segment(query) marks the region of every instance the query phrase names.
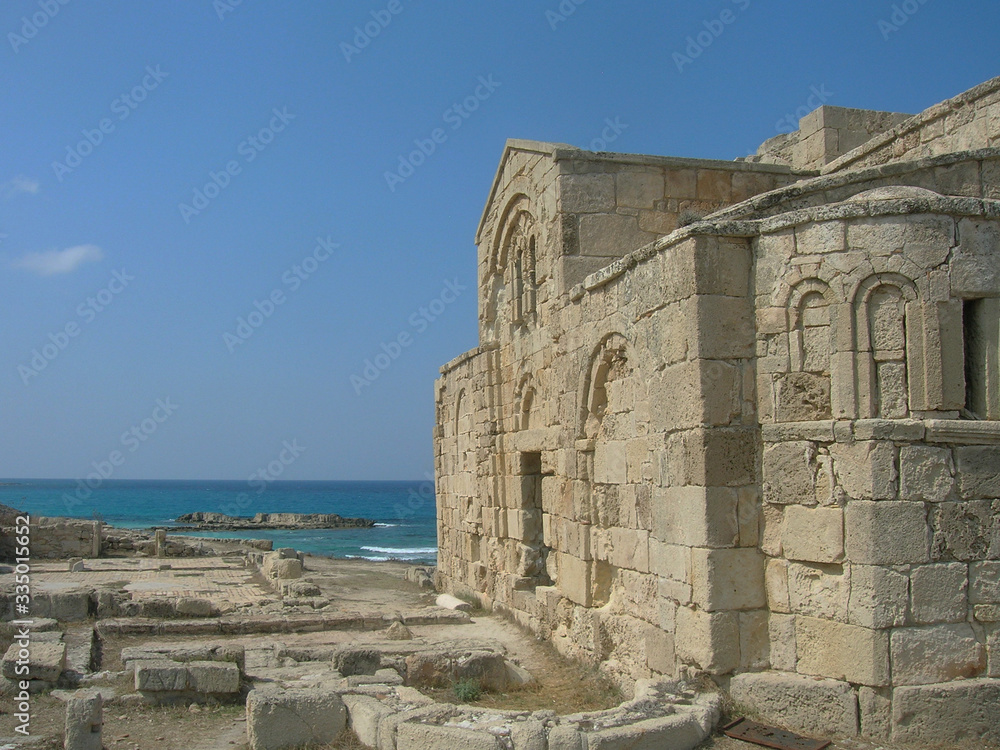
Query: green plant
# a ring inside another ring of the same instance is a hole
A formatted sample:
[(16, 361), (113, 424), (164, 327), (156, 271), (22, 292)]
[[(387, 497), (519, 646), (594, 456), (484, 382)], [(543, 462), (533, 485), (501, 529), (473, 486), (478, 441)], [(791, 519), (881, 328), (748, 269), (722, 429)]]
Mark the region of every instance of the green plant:
[(455, 682), (453, 686), (453, 691), (455, 696), (459, 701), (466, 702), (472, 702), (478, 700), (482, 693), (481, 683), (475, 679), (463, 679)]

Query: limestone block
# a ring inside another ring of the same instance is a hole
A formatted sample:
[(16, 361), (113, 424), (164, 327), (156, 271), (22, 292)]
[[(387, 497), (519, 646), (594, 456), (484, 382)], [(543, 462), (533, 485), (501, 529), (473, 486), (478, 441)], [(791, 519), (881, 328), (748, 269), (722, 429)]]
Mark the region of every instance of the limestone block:
[(593, 597), (591, 567), (591, 563), (587, 562), (568, 554), (557, 552), (557, 562), (559, 574), (557, 583), (560, 591), (566, 598), (584, 607), (589, 607), (593, 605)]
[(855, 564), (851, 568), (851, 589), (849, 603), (849, 620), (851, 624), (874, 629), (893, 627), (899, 627), (905, 624), (907, 615), (909, 580), (906, 576), (890, 568)]
[(898, 685), (914, 685), (929, 684), (979, 676), (986, 667), (986, 652), (968, 623), (911, 628), (893, 629), (891, 644), (893, 684)]
[(593, 731), (587, 734), (587, 750), (654, 750), (667, 747), (678, 750), (691, 750), (701, 743), (707, 735), (693, 715), (689, 713), (685, 713), (638, 721), (621, 726)]
[(681, 607), (677, 612), (675, 640), (678, 658), (681, 663), (693, 664), (711, 674), (726, 674), (739, 666), (739, 618), (737, 612), (718, 612), (712, 613)]
[(960, 487), (960, 496), (965, 499), (1000, 498), (1000, 446), (961, 446), (955, 449), (955, 454)]
[(796, 642), (798, 657), (798, 673), (821, 676), (874, 687), (889, 685), (889, 637), (885, 632), (798, 615), (796, 619)]
[(740, 612), (740, 670), (756, 671), (766, 669), (770, 666), (769, 649), (769, 613), (765, 610)]
[(797, 652), (795, 632), (795, 617), (791, 615), (785, 615), (773, 613), (769, 617), (768, 629), (769, 633), (769, 658), (772, 669), (794, 672), (797, 664)]
[(503, 746), (498, 738), (486, 732), (462, 728), (407, 722), (399, 725), (396, 736), (396, 750), (436, 750), (441, 747), (457, 750), (502, 750)]
[(585, 750), (585, 738), (576, 725), (568, 724), (564, 724), (553, 727), (549, 732), (548, 739), (548, 750)]
[(713, 547), (733, 547), (739, 539), (738, 500), (737, 491), (731, 488), (686, 486), (688, 487), (656, 488), (653, 493), (652, 516), (652, 536), (661, 542), (690, 546)]
[(545, 725), (540, 721), (530, 719), (526, 721), (514, 723), (511, 728), (511, 739), (514, 750), (547, 750), (548, 746)]
[(139, 661), (135, 663), (134, 676), (134, 686), (137, 691), (148, 692), (183, 691), (188, 687), (188, 672), (185, 664), (166, 660), (154, 660), (152, 661)]
[(666, 187), (665, 194), (667, 198), (682, 199), (693, 199), (698, 197), (698, 174), (696, 170), (690, 169), (666, 168)]
[(1000, 272), (995, 261), (995, 249), (1000, 243), (1000, 226), (994, 221), (979, 221), (971, 219), (964, 219), (959, 222), (958, 233), (961, 239), (960, 245), (953, 250), (950, 266), (952, 293), (957, 297), (997, 296), (1000, 292)]
[(851, 498), (885, 500), (895, 499), (896, 493), (897, 474), (895, 461), (896, 451), (892, 443), (885, 441), (866, 441), (854, 443), (836, 443), (830, 446), (830, 452), (834, 462), (834, 470), (839, 484)]
[(776, 399), (776, 408), (775, 419), (780, 422), (794, 422), (824, 420), (831, 417), (831, 409), (830, 376), (805, 372), (792, 372), (779, 376), (775, 379)]
[(854, 500), (848, 503), (845, 512), (845, 543), (848, 559), (855, 563), (881, 565), (926, 563), (929, 559), (929, 531), (922, 503), (903, 501), (890, 501), (878, 502)]
[(581, 216), (579, 222), (579, 246), (581, 255), (616, 258), (644, 246), (656, 239), (656, 235), (640, 230), (636, 217), (611, 213), (594, 213)]
[(845, 250), (846, 242), (846, 224), (841, 221), (834, 221), (810, 222), (795, 228), (797, 253), (804, 255), (820, 254), (841, 252)]
[(788, 561), (772, 558), (767, 560), (765, 570), (765, 586), (767, 597), (767, 605), (771, 612), (791, 613), (790, 604), (788, 573)]
[(623, 172), (615, 175), (617, 204), (621, 206), (650, 209), (654, 207), (657, 201), (661, 201), (664, 197), (664, 177), (662, 171), (654, 172)]
[(187, 664), (188, 679), (188, 687), (196, 692), (206, 694), (228, 694), (240, 692), (240, 676), (238, 667), (234, 663), (209, 661), (194, 661)]
[(911, 445), (900, 448), (900, 498), (908, 500), (923, 500), (931, 502), (940, 502), (951, 498), (955, 489), (954, 468), (951, 453), (948, 449), (919, 445)]
[(617, 568), (649, 573), (649, 531), (616, 528), (611, 529), (612, 548), (608, 561)]
[(373, 697), (365, 695), (345, 694), (342, 697), (348, 716), (349, 724), (362, 744), (374, 748), (378, 746), (378, 730), (381, 720), (387, 715), (393, 713), (391, 709), (381, 701)]
[(208, 599), (191, 597), (179, 597), (176, 602), (175, 609), (178, 615), (182, 615), (196, 617), (208, 617), (219, 613), (217, 609), (212, 601)]
[(1000, 501), (976, 500), (955, 503), (947, 502), (933, 505), (930, 515), (930, 522), (932, 533), (932, 555), (935, 560), (952, 558), (963, 561), (971, 561), (1000, 558)]
[(1000, 678), (1000, 627), (992, 626), (988, 632), (987, 641), (988, 662), (987, 671), (987, 676), (993, 678)]
[(911, 572), (911, 611), (912, 621), (917, 624), (928, 624), (964, 622), (968, 615), (968, 591), (969, 573), (966, 565), (962, 563), (948, 563), (915, 567)]
[(594, 453), (594, 481), (603, 484), (624, 484), (627, 480), (626, 441), (598, 441)]
[(801, 506), (790, 506), (785, 513), (785, 521), (782, 536), (782, 548), (787, 559), (823, 563), (832, 563), (842, 560), (844, 552), (843, 511), (840, 507), (809, 508)]
[(815, 565), (792, 563), (788, 568), (789, 603), (793, 613), (847, 622), (848, 618), (848, 603), (850, 591), (850, 569), (840, 565)]
[(567, 213), (584, 213), (604, 211), (613, 211), (616, 205), (615, 196), (615, 176), (611, 174), (568, 174), (558, 177), (559, 198), (560, 210)]
[(347, 712), (342, 698), (336, 691), (316, 687), (308, 689), (284, 689), (276, 688), (254, 689), (249, 693), (246, 706), (248, 742), (251, 750), (276, 750), (310, 744), (328, 744), (335, 740), (347, 725)]
[[(742, 488), (738, 490), (738, 507), (737, 511), (739, 528), (739, 546), (748, 547), (757, 547), (760, 543), (762, 518), (761, 507), (761, 496), (759, 490), (755, 488)], [(696, 545), (700, 546), (712, 546), (710, 545)]]
[(800, 504), (811, 505), (815, 504), (814, 474), (813, 463), (815, 456), (815, 448), (811, 442), (803, 441), (790, 441), (772, 445), (765, 448), (763, 455), (763, 495), (765, 502), (776, 504)]
[(700, 295), (696, 299), (696, 316), (694, 322), (697, 326), (697, 333), (692, 342), (694, 349), (692, 356), (707, 359), (737, 359), (753, 357), (755, 336), (753, 328), (754, 316), (749, 297), (730, 297), (718, 295)]
[(64, 748), (68, 750), (102, 750), (103, 706), (103, 699), (101, 693), (90, 693), (83, 691), (78, 691), (67, 701), (66, 708)]
[(858, 709), (856, 696), (850, 684), (833, 679), (816, 679), (794, 674), (772, 673), (738, 674), (730, 682), (730, 694), (734, 702), (759, 714), (766, 720), (807, 734), (849, 736), (857, 735)]
[(1000, 604), (1000, 562), (995, 561), (973, 562), (970, 567), (970, 602), (974, 604)]
[(646, 629), (644, 643), (647, 667), (655, 673), (673, 676), (676, 671), (675, 642), (673, 632), (668, 632), (658, 627), (650, 625)]
[(960, 742), (971, 747), (1000, 744), (1000, 680), (976, 679), (922, 687), (898, 687), (893, 694), (893, 741), (923, 747), (939, 745), (953, 747)]
[(783, 529), (783, 522), (785, 506), (767, 503), (761, 507), (761, 541), (760, 548), (765, 554), (776, 557), (783, 556), (781, 540), (781, 533)]
[(863, 686), (858, 689), (858, 701), (859, 707), (861, 736), (871, 740), (884, 741), (889, 739), (892, 727), (892, 715), (891, 692), (889, 688), (876, 689), (869, 687)]
[[(11, 644), (5, 653), (2, 662), (2, 674), (9, 679), (21, 680), (26, 678), (33, 681), (56, 682), (62, 672), (66, 667), (66, 644), (61, 642), (47, 642), (39, 640), (37, 635), (30, 643), (26, 655), (24, 649), (16, 642)], [(17, 660), (26, 660), (28, 665), (28, 675), (20, 674), (16, 671), (18, 667)]]
[(751, 263), (749, 244), (742, 242), (737, 243), (722, 241), (714, 237), (699, 237), (696, 243), (695, 262), (696, 289), (698, 294), (719, 295), (742, 297), (747, 295)]
[(692, 567), (692, 600), (706, 611), (756, 609), (766, 606), (766, 597), (764, 583), (764, 557), (758, 550), (751, 548), (715, 549), (694, 548), (691, 553)]
[(710, 170), (700, 169), (697, 173), (697, 200), (723, 203), (730, 202), (732, 186), (730, 172), (721, 170)]

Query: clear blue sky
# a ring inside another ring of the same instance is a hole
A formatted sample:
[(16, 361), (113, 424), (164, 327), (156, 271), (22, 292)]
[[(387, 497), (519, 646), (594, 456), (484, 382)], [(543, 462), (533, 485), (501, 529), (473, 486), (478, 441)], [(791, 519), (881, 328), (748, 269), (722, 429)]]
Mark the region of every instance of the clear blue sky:
[[(432, 2), (413, 0), (362, 2), (5, 0), (0, 9), (0, 145), (0, 477), (80, 478), (118, 451), (113, 478), (244, 478), (281, 455), (284, 441), (306, 448), (288, 453), (283, 479), (422, 479), (432, 469), (433, 381), (440, 365), (477, 344), (474, 233), (506, 137), (518, 137), (589, 146), (614, 119), (627, 126), (606, 150), (727, 159), (750, 153), (818, 90), (834, 105), (916, 112), (1000, 73), (1000, 5), (985, 0), (829, 3), (751, 0), (696, 2)], [(366, 364), (402, 333), (409, 344), (360, 387)], [(440, 127), (439, 142), (422, 164), (399, 174), (400, 160)], [(251, 333), (237, 326), (274, 292), (282, 301)], [(688, 46), (712, 38), (695, 59)], [(367, 23), (374, 39), (355, 38)], [(461, 103), (479, 93), (474, 112)]]

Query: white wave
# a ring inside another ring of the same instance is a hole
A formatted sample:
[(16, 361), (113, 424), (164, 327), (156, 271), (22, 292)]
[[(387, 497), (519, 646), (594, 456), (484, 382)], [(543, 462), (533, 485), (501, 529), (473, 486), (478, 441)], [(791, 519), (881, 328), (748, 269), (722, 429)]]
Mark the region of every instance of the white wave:
[(386, 555), (403, 556), (429, 555), (438, 553), (437, 547), (411, 548), (395, 548), (368, 546), (362, 546), (361, 549), (367, 551)]
[(400, 524), (394, 524), (377, 522), (373, 525), (377, 528), (392, 528), (400, 526)]

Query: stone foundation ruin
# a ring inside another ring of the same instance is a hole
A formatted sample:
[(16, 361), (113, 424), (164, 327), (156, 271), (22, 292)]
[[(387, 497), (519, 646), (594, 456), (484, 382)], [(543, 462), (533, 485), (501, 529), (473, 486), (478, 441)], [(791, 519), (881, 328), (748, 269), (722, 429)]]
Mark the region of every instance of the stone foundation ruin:
[(1000, 232), (1000, 83), (999, 77), (915, 116), (824, 107), (802, 119), (799, 131), (765, 143), (756, 156), (734, 162), (586, 152), (563, 145), (514, 140), (507, 144), (477, 232), (480, 346), (445, 365), (436, 387), (435, 443), (441, 587), (506, 612), (571, 656), (596, 664), (628, 689), (641, 679), (707, 673), (760, 713), (811, 731), (926, 743), (966, 740), (1000, 743)]

